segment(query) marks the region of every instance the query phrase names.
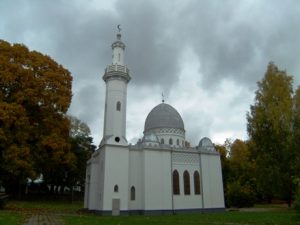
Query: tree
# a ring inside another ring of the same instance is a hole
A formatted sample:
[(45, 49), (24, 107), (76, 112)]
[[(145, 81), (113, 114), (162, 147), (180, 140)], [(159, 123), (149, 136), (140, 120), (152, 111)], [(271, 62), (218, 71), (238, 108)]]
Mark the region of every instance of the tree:
[(85, 182), (86, 162), (91, 156), (92, 152), (94, 152), (96, 148), (93, 144), (93, 139), (92, 139), (89, 127), (83, 122), (73, 116), (68, 116), (71, 123), (70, 135), (71, 149), (75, 156), (76, 156), (75, 167), (73, 170), (68, 171), (68, 182), (70, 187), (75, 186), (81, 186), (83, 189)]
[(66, 117), (65, 114), (69, 107), (72, 95), (71, 90), (71, 86), (72, 78), (69, 71), (65, 69), (48, 56), (35, 51), (29, 51), (27, 47), (21, 44), (11, 44), (0, 39), (0, 146), (1, 174), (6, 176), (1, 178), (5, 181), (7, 191), (12, 192), (11, 186), (8, 185), (13, 178), (20, 183), (25, 182), (28, 177), (33, 179), (41, 173), (47, 179), (52, 176), (56, 177), (59, 168), (72, 166), (72, 160), (74, 160), (74, 154), (70, 151), (69, 136), (69, 121)]
[(248, 133), (251, 139), (255, 144), (256, 175), (258, 187), (264, 198), (270, 200), (275, 196), (285, 198), (289, 203), (292, 197), (293, 189), (292, 180), (291, 176), (293, 160), (290, 142), (292, 127), (292, 113), (293, 103), (292, 96), (293, 92), (292, 85), (293, 78), (284, 71), (279, 70), (275, 64), (270, 62), (264, 77), (258, 84), (258, 89), (256, 93), (254, 105), (250, 105), (250, 111), (247, 115), (247, 127)]
[(228, 181), (230, 178), (230, 166), (228, 158), (228, 151), (225, 146), (226, 145), (215, 145), (217, 151), (219, 152), (221, 160), (222, 172), (223, 182), (225, 190), (225, 194), (226, 192), (226, 185)]
[(245, 142), (241, 140), (237, 139), (233, 142), (231, 140), (227, 139), (223, 145), (216, 146), (217, 150), (220, 152), (222, 165), (222, 170), (224, 187), (225, 197), (226, 206), (231, 207), (239, 207), (252, 206), (256, 200), (255, 193), (255, 180), (253, 175), (254, 165), (250, 152), (248, 147), (250, 142)]
[[(298, 89), (297, 87), (293, 100), (294, 105), (293, 110), (293, 128), (292, 145), (292, 149), (296, 157), (295, 161), (300, 162), (300, 88), (298, 85)], [(295, 172), (298, 174), (300, 174), (300, 164), (298, 163), (294, 165), (295, 167)], [(300, 179), (300, 177), (295, 178), (298, 179)]]

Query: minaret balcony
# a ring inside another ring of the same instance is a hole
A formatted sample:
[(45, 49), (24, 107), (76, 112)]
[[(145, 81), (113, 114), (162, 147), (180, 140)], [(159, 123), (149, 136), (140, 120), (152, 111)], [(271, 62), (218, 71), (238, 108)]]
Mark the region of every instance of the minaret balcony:
[(105, 68), (105, 73), (117, 71), (129, 74), (129, 69), (125, 66), (116, 64), (114, 65), (108, 65), (106, 69)]
[(128, 82), (130, 81), (129, 70), (126, 66), (115, 64), (111, 65), (108, 65), (106, 69), (105, 68), (105, 73), (103, 77), (103, 80), (106, 81), (109, 79), (116, 79), (114, 78), (120, 79), (124, 79)]

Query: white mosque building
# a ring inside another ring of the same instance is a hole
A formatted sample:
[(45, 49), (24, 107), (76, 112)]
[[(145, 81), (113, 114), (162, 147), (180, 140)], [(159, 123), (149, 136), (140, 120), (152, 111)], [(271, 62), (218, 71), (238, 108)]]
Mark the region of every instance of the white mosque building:
[(126, 111), (127, 85), (131, 79), (128, 69), (124, 63), (125, 44), (121, 40), (121, 35), (119, 31), (116, 41), (112, 45), (113, 57), (112, 64), (107, 66), (103, 78), (106, 84), (106, 90), (103, 137), (98, 150), (94, 152), (87, 163), (84, 208), (104, 214), (110, 214), (114, 215), (125, 214), (170, 213), (185, 211), (214, 211), (225, 210), (220, 156), (209, 139), (204, 136), (196, 147), (186, 146), (184, 123), (179, 113), (170, 105), (163, 102), (154, 107), (148, 115), (145, 122), (143, 138), (134, 145), (128, 144), (126, 137)]

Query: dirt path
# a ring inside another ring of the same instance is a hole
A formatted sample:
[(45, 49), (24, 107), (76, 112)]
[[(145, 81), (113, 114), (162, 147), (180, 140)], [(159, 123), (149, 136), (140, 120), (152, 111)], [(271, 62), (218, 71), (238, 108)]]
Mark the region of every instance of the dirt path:
[(61, 219), (59, 215), (53, 214), (42, 213), (40, 214), (35, 214), (31, 215), (23, 225), (61, 225), (63, 224)]

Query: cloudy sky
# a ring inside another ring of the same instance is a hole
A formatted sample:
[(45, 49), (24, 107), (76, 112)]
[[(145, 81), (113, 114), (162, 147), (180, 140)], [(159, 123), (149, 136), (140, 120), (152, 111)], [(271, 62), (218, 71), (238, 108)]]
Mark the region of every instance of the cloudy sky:
[(86, 122), (91, 129), (95, 144), (99, 144), (102, 137), (105, 85), (102, 78), (106, 65), (111, 64), (111, 44), (115, 39), (118, 23), (122, 28), (122, 40), (127, 45), (125, 61), (131, 72), (132, 79), (128, 87), (127, 126), (127, 138), (132, 144), (143, 135), (144, 122), (151, 109), (161, 102), (161, 93), (164, 92), (166, 101), (178, 110), (184, 120), (187, 138), (193, 145), (197, 145), (201, 137), (208, 136), (216, 143), (223, 143), (226, 138), (247, 139), (246, 124), (246, 113), (253, 102), (257, 83), (263, 76), (270, 60), (294, 77), (294, 87), (300, 85), (300, 0), (275, 0), (271, 1), (255, 0), (148, 0), (71, 0), (0, 0), (0, 38), (13, 43), (23, 43), (31, 50), (36, 50), (48, 55), (72, 72), (73, 80), (73, 98), (69, 113)]

